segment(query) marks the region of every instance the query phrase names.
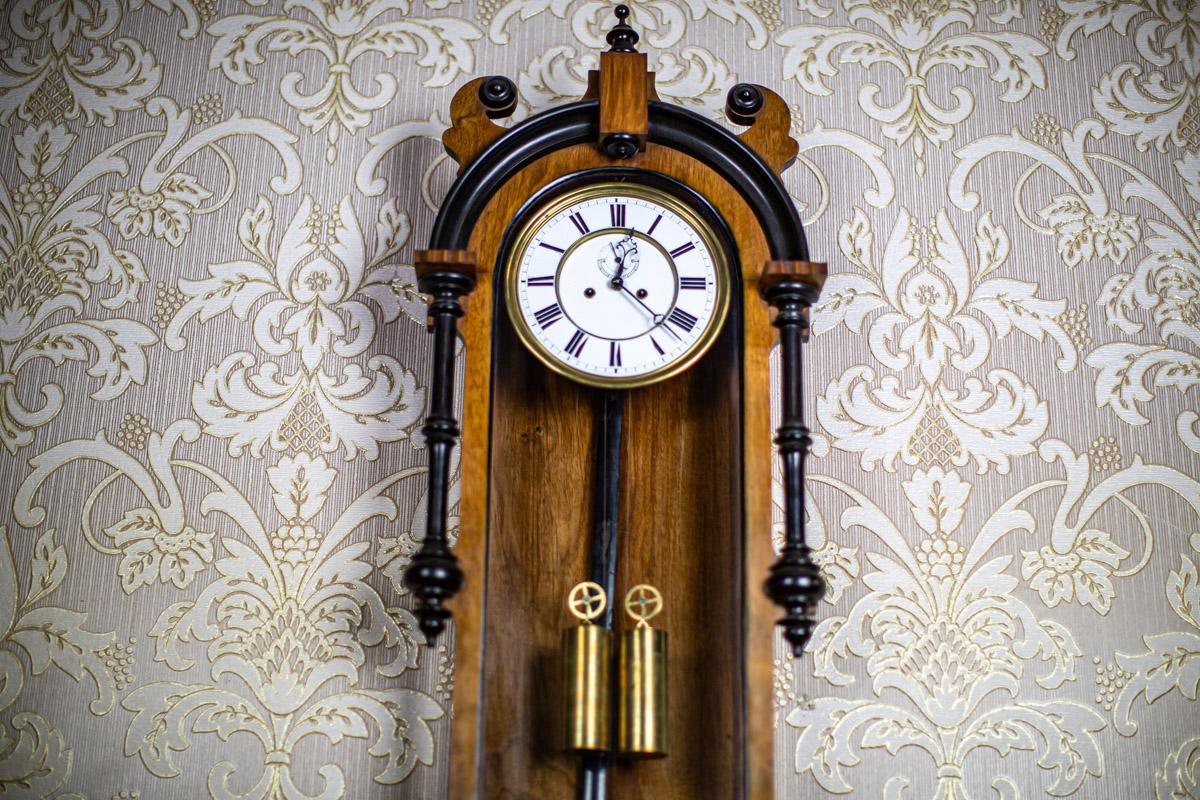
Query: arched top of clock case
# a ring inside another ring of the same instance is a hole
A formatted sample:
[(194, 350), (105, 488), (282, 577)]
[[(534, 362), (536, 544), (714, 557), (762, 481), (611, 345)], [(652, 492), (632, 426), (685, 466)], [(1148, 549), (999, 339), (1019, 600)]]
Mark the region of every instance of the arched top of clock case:
[[(767, 241), (772, 259), (780, 261), (808, 261), (808, 248), (803, 228), (792, 200), (775, 170), (751, 147), (719, 124), (684, 108), (659, 101), (649, 101), (647, 140), (704, 162), (738, 190), (754, 214)], [(461, 172), (442, 203), (430, 239), (429, 249), (457, 250), (466, 249), (474, 227), (491, 197), (514, 175), (529, 164), (555, 151), (598, 140), (599, 101), (583, 99), (543, 112), (506, 131), (478, 154)], [(613, 166), (621, 166), (621, 161), (613, 159)]]

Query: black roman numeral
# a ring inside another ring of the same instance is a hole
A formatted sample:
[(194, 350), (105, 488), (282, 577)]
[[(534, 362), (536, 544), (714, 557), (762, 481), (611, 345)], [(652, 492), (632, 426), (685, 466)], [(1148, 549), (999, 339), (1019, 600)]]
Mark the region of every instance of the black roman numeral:
[(657, 352), (661, 355), (663, 355), (665, 351), (663, 349), (653, 337), (654, 336), (650, 336), (650, 340), (653, 346)]
[(581, 330), (576, 330), (575, 334), (570, 339), (566, 347), (567, 352), (576, 358), (579, 358), (584, 347), (588, 340), (586, 335)]
[(550, 275), (544, 276), (529, 277), (526, 282), (528, 286), (544, 286), (546, 287), (553, 286), (555, 277), (554, 275)]
[(651, 236), (663, 217), (661, 214), (656, 217), (656, 218), (648, 230), (646, 235)]
[(621, 228), (626, 226), (626, 204), (610, 204), (610, 209), (611, 223), (612, 227), (616, 227)]
[(610, 342), (610, 348), (609, 363), (610, 367), (618, 367), (622, 366), (621, 350), (619, 342)]
[(540, 326), (544, 329), (549, 327), (562, 317), (563, 313), (558, 303), (554, 303), (534, 313), (535, 317)]
[(570, 215), (570, 219), (578, 230), (580, 234), (587, 234), (590, 230), (586, 222), (579, 212), (577, 212)]
[(675, 306), (667, 317), (667, 320), (686, 332), (691, 332), (698, 320), (696, 317)]
[(684, 277), (680, 279), (680, 288), (686, 290), (704, 290), (707, 286), (707, 278)]
[(693, 243), (688, 242), (669, 252), (672, 258), (677, 258), (684, 254), (693, 251), (695, 248)]
[(566, 251), (561, 248), (557, 247), (544, 242), (538, 243), (542, 247), (561, 254)]

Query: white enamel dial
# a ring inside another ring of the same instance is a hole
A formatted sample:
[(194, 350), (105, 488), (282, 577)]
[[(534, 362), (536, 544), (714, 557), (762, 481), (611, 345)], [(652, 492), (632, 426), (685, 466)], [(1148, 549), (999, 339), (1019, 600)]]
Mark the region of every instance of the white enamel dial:
[(641, 385), (673, 375), (699, 357), (714, 338), (725, 316), (728, 299), (728, 272), (712, 231), (685, 205), (668, 194), (630, 184), (605, 184), (569, 194), (538, 215), (523, 233), (509, 259), (507, 292), (510, 314), (522, 340), (550, 367), (585, 383), (615, 386)]

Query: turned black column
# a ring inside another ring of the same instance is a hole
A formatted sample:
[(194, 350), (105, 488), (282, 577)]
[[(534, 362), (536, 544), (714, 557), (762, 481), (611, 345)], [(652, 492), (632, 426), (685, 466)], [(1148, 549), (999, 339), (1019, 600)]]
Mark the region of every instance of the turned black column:
[(447, 540), (446, 527), (452, 450), (461, 433), (453, 411), (455, 388), (454, 358), (457, 336), (457, 321), (464, 313), (459, 298), (473, 290), (475, 283), (473, 275), (435, 265), (430, 270), (419, 271), (418, 284), (420, 290), (430, 296), (429, 327), (434, 337), (431, 394), (428, 416), (422, 429), (429, 455), (427, 518), (425, 535), (420, 549), (404, 572), (404, 583), (418, 599), (416, 614), (427, 645), (432, 646), (452, 615), (444, 604), (462, 588), (463, 574)]
[(783, 466), (785, 529), (784, 546), (764, 585), (767, 595), (786, 612), (778, 624), (795, 657), (799, 657), (812, 634), (815, 623), (815, 607), (825, 593), (825, 583), (805, 541), (804, 481), (806, 460), (812, 441), (803, 413), (803, 375), (802, 344), (808, 325), (805, 313), (817, 297), (819, 289), (806, 282), (779, 275), (782, 279), (764, 283), (761, 293), (766, 301), (777, 310), (774, 327), (779, 328), (782, 363), (782, 421), (775, 439)]

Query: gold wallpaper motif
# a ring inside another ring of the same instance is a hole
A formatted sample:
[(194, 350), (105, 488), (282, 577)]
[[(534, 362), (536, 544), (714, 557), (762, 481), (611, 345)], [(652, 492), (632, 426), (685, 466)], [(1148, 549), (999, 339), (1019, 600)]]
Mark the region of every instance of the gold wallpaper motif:
[[(400, 575), (423, 535), (425, 456), (418, 432), (426, 396), (428, 340), (408, 254), (425, 237), (454, 169), (438, 143), (454, 87), (477, 74), (508, 73), (521, 89), (517, 119), (581, 94), (611, 19), (611, 3), (584, 0), (19, 0), (0, 10), (0, 503), (0, 796), (40, 798), (436, 798), (444, 793), (454, 647), (422, 648)], [(745, 79), (777, 88), (791, 105), (800, 155), (785, 179), (808, 227), (813, 253), (832, 264), (808, 353), (816, 447), (809, 486), (812, 547), (831, 587), (808, 654), (776, 663), (778, 796), (851, 796), (890, 800), (1045, 797), (1177, 799), (1200, 796), (1200, 78), (1200, 5), (1183, 0), (642, 0), (632, 10), (664, 97), (716, 118), (731, 84)]]

